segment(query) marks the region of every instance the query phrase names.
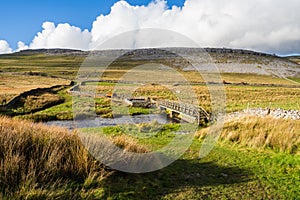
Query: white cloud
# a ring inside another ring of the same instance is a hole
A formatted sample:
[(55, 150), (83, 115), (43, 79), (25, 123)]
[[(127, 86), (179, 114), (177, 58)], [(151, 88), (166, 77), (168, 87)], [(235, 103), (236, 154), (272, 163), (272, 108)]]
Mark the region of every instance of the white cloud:
[[(166, 2), (162, 0), (158, 0), (146, 6), (133, 6), (125, 1), (119, 1), (112, 6), (111, 11), (108, 15), (100, 15), (93, 23), (91, 31), (81, 29), (67, 24), (59, 24), (56, 26), (51, 22), (44, 22), (42, 32), (37, 33), (29, 48), (71, 48), (87, 50), (97, 48), (98, 45), (112, 37), (124, 32), (138, 29), (149, 28), (155, 28), (171, 30), (187, 36), (196, 42), (202, 47), (218, 47), (241, 48), (251, 49), (276, 53), (300, 53), (300, 11), (299, 13), (300, 4), (299, 0), (218, 0), (186, 0), (183, 7), (176, 7), (168, 8)], [(145, 47), (165, 46), (177, 44), (182, 44), (171, 37), (164, 41), (165, 37), (160, 37), (160, 33), (150, 35), (152, 40), (148, 40), (137, 32), (133, 34), (125, 41), (116, 41), (112, 46), (116, 48), (147, 46)], [(22, 44), (18, 46), (24, 48), (27, 46)]]
[(43, 26), (43, 31), (38, 33), (35, 37), (30, 45), (30, 48), (34, 49), (41, 48), (65, 48), (80, 49), (87, 50), (89, 47), (89, 43), (91, 39), (91, 35), (89, 31), (87, 30), (82, 31), (79, 27), (72, 26), (66, 23), (64, 24), (58, 24), (56, 27), (55, 24), (51, 22), (44, 22), (42, 28)]
[(92, 35), (92, 47), (96, 42), (96, 45), (107, 40), (108, 39), (121, 33), (138, 29), (145, 28), (161, 28), (161, 24), (166, 22), (162, 18), (165, 11), (166, 11), (166, 7), (165, 2), (159, 1), (155, 3), (151, 3), (147, 6), (133, 6), (129, 5), (126, 1), (119, 1), (112, 6), (110, 14), (105, 16), (103, 15), (99, 16), (93, 23), (93, 27), (91, 31)]
[(15, 51), (19, 51), (29, 49), (29, 48), (24, 42), (20, 41), (18, 43), (18, 49)]
[(299, 21), (300, 17), (298, 10), (300, 6), (300, 1), (296, 0), (228, 0), (187, 0), (182, 8), (174, 6), (168, 10), (165, 1), (157, 1), (146, 6), (132, 6), (124, 1), (117, 2), (111, 9), (111, 13), (105, 16), (101, 15), (97, 19), (93, 24), (92, 32), (92, 41), (91, 48), (113, 36), (126, 31), (144, 28), (161, 28), (171, 30), (185, 35), (197, 42), (200, 46), (211, 47), (221, 47), (244, 48), (283, 53), (300, 52), (300, 25)]
[(0, 40), (0, 54), (11, 53), (12, 51), (12, 50), (9, 45), (7, 41), (3, 40)]

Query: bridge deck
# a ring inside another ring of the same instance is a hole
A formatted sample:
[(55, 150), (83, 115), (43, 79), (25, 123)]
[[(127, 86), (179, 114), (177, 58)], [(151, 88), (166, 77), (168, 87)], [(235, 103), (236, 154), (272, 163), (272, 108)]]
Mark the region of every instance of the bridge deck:
[(190, 104), (172, 101), (168, 101), (166, 100), (164, 101), (160, 101), (159, 100), (158, 105), (161, 109), (170, 110), (173, 112), (183, 115), (184, 115), (191, 119), (187, 121), (191, 121), (194, 120), (199, 124), (204, 121), (209, 121), (210, 116), (209, 115), (203, 108), (199, 106), (195, 106)]

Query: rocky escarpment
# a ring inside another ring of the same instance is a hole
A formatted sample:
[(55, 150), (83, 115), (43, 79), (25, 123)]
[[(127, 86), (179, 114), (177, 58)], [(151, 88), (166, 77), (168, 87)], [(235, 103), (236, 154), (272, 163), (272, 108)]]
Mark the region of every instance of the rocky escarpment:
[(23, 50), (19, 52), (14, 53), (14, 55), (24, 56), (29, 55), (40, 54), (53, 55), (70, 56), (85, 56), (89, 54), (89, 53), (90, 52), (86, 51), (71, 49), (30, 49), (26, 50)]
[(151, 48), (147, 49), (142, 49), (132, 50), (128, 49), (87, 51), (64, 49), (46, 49), (24, 50), (11, 55), (21, 55), (44, 54), (51, 56), (81, 56), (85, 57), (92, 56), (99, 56), (99, 58), (104, 58), (108, 57), (114, 60), (122, 57), (122, 60), (144, 60), (148, 61), (157, 60), (162, 61), (160, 60), (171, 61), (162, 63), (170, 64), (188, 71), (189, 70), (195, 70), (195, 66), (199, 70), (210, 71), (213, 64), (217, 66), (220, 72), (227, 73), (248, 73), (266, 75), (271, 75), (279, 77), (300, 77), (300, 64), (295, 59), (291, 59), (291, 57), (282, 57), (272, 54), (270, 54), (248, 50), (240, 49), (216, 48), (166, 48), (160, 49)]

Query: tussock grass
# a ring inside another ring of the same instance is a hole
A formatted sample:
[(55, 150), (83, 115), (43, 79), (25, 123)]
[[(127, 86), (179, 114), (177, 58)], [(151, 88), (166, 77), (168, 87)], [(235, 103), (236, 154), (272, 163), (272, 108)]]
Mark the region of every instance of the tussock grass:
[(19, 116), (20, 118), (25, 119), (31, 120), (35, 122), (47, 121), (54, 120), (71, 120), (73, 119), (72, 102), (72, 97), (68, 94), (66, 90), (62, 90), (58, 92), (57, 97), (59, 97), (59, 99), (63, 99), (65, 102), (61, 104), (42, 110), (38, 112), (33, 113), (22, 116)]
[(12, 111), (16, 114), (23, 114), (30, 113), (56, 105), (64, 102), (64, 99), (58, 95), (53, 93), (48, 92), (44, 92), (46, 93), (40, 94), (27, 96), (26, 98), (21, 98), (21, 99), (17, 104), (13, 106)]
[[(223, 140), (232, 142), (251, 147), (267, 149), (272, 149), (276, 151), (289, 153), (292, 154), (300, 154), (300, 121), (292, 120), (287, 120), (271, 118), (251, 117), (245, 117), (237, 120), (232, 120), (225, 123), (223, 130), (220, 137)], [(200, 130), (197, 134), (197, 137), (202, 138), (206, 135), (209, 128)]]
[[(97, 196), (97, 191), (87, 189), (101, 187), (102, 182), (115, 171), (107, 168), (93, 157), (82, 143), (82, 137), (81, 139), (76, 131), (72, 132), (63, 128), (51, 126), (51, 127), (40, 124), (36, 124), (28, 121), (0, 116), (0, 199), (5, 198), (30, 199), (66, 197), (68, 199)], [(108, 137), (115, 145), (124, 150), (124, 159), (129, 159), (126, 152), (145, 153), (150, 151), (135, 139), (125, 135), (117, 135)], [(97, 149), (106, 155), (109, 155), (110, 147), (105, 149), (99, 148)], [(97, 145), (104, 141), (101, 137), (97, 137)], [(115, 159), (112, 155), (110, 159)]]
[(103, 169), (97, 167), (95, 160), (91, 158), (79, 139), (75, 133), (62, 128), (54, 127), (50, 128), (41, 124), (34, 124), (30, 122), (7, 118), (5, 117), (0, 117), (0, 192), (4, 193), (9, 193), (22, 188), (35, 187), (43, 186), (44, 188), (66, 182), (82, 182), (90, 175), (99, 170), (101, 176), (105, 174)]
[(126, 151), (140, 153), (147, 153), (151, 151), (148, 149), (143, 145), (139, 144), (138, 140), (132, 137), (125, 135), (119, 135), (117, 136), (113, 136), (112, 139), (114, 144), (119, 147), (125, 150)]

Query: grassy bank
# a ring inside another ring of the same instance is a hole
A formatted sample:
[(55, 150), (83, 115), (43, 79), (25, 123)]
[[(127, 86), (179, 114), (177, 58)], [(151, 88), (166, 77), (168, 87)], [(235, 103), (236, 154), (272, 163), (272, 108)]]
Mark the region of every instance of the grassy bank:
[[(239, 119), (234, 119), (225, 123), (220, 138), (224, 141), (231, 142), (235, 144), (261, 149), (269, 149), (273, 150), (277, 152), (284, 152), (284, 153), (300, 155), (300, 120), (291, 120), (275, 119), (271, 117), (266, 118), (254, 117), (244, 117)], [(203, 129), (197, 133), (196, 137), (203, 138), (206, 136), (209, 128), (205, 128), (207, 129)]]
[[(64, 199), (191, 199), (296, 199), (299, 195), (299, 186), (300, 157), (294, 152), (286, 150), (279, 153), (275, 148), (248, 148), (247, 146), (228, 142), (219, 142), (208, 156), (199, 160), (198, 155), (202, 142), (201, 137), (195, 140), (185, 154), (178, 160), (169, 166), (161, 170), (145, 174), (131, 174), (110, 170), (93, 159), (84, 148), (75, 133), (71, 133), (64, 129), (45, 126), (28, 122), (0, 117), (0, 166), (0, 197), (4, 199), (43, 199), (47, 198)], [(125, 135), (126, 130), (116, 127), (104, 128), (103, 132), (118, 146), (126, 151), (147, 152), (151, 149), (156, 149), (168, 143), (174, 136), (170, 131), (178, 129), (178, 125), (164, 125), (160, 134), (154, 134), (149, 138), (140, 137), (138, 130), (150, 133), (157, 132), (157, 129), (150, 129), (148, 124), (136, 126), (136, 134), (130, 135)], [(249, 129), (250, 125), (244, 126), (237, 124), (240, 136)], [(231, 123), (225, 125), (224, 131), (231, 131)], [(262, 126), (261, 130), (268, 132), (270, 127)], [(257, 118), (257, 123), (267, 123)], [(286, 121), (282, 121), (287, 126), (291, 125)]]
[[(145, 174), (135, 175), (118, 172), (109, 177), (105, 181), (105, 198), (114, 199), (141, 199), (145, 198), (150, 199), (296, 199), (299, 195), (300, 180), (299, 176), (300, 168), (299, 143), (299, 121), (282, 120), (258, 118), (254, 117), (227, 122), (221, 135), (221, 140), (216, 145), (212, 152), (206, 157), (200, 160), (198, 158), (200, 149), (207, 129), (200, 130), (196, 135), (196, 138), (188, 150), (181, 158), (171, 165), (163, 169), (156, 172)], [(126, 133), (148, 147), (153, 150), (161, 148), (170, 142), (174, 136), (173, 131), (178, 129), (180, 125), (166, 125), (160, 126), (155, 124), (149, 124), (109, 127), (100, 129), (92, 128), (88, 129), (90, 132), (103, 134), (114, 137), (120, 137)]]
[[(82, 144), (76, 132), (71, 132), (65, 129), (57, 127), (51, 127), (26, 121), (13, 119), (5, 117), (0, 117), (0, 199), (37, 199), (52, 198), (59, 199), (64, 198), (71, 199), (75, 199), (88, 197), (94, 199), (102, 189), (88, 190), (91, 185), (94, 187), (96, 185), (100, 187), (104, 178), (111, 174), (113, 170), (109, 170), (91, 156)], [(146, 152), (146, 149), (132, 139), (123, 136), (111, 139), (115, 144), (123, 147), (129, 151)]]
[[(71, 133), (64, 129), (55, 127), (48, 127), (38, 124), (33, 124), (29, 122), (0, 117), (0, 157), (1, 161), (0, 174), (0, 189), (1, 193), (4, 197), (21, 198), (33, 196), (41, 198), (46, 195), (58, 195), (56, 189), (61, 188), (62, 190), (63, 185), (70, 184), (82, 184), (90, 176), (96, 175), (97, 168), (93, 160), (88, 154), (74, 133)], [(98, 175), (104, 177), (105, 172)], [(71, 192), (72, 188), (66, 188)]]
[[(209, 128), (199, 129), (192, 144), (182, 157), (169, 166), (158, 171), (145, 174), (131, 174), (113, 170), (93, 158), (81, 142), (78, 131), (71, 132), (65, 129), (27, 122), (16, 118), (23, 118), (35, 121), (62, 120), (73, 120), (72, 97), (66, 89), (40, 94), (32, 95), (20, 102), (12, 111), (18, 115), (13, 119), (0, 116), (0, 199), (196, 199), (299, 199), (300, 177), (300, 126), (299, 121), (265, 118), (249, 117), (226, 122), (220, 138), (215, 147), (207, 157), (199, 159), (199, 151)], [(0, 59), (0, 101), (11, 98), (18, 93), (35, 88), (60, 84), (74, 80), (78, 69), (85, 56), (33, 54), (29, 55), (3, 55)], [(257, 107), (292, 109), (299, 110), (300, 91), (298, 87), (299, 78), (293, 78), (294, 82), (270, 76), (251, 74), (237, 74), (227, 73), (221, 75), (225, 85), (227, 112)], [(179, 129), (180, 124), (162, 125), (154, 122), (149, 124), (83, 129), (96, 133), (96, 136), (86, 135), (95, 147), (102, 147), (104, 137), (123, 149), (123, 160), (129, 161), (130, 157), (126, 157), (126, 152), (145, 153), (162, 148), (176, 136), (172, 132)], [(92, 89), (102, 94), (102, 98), (96, 98), (93, 108), (85, 108), (83, 102), (78, 108), (83, 110), (88, 109), (103, 117), (112, 117), (111, 99), (103, 97), (114, 91), (116, 84), (109, 82), (88, 82), (81, 87), (87, 90)], [(142, 85), (121, 83), (118, 90), (139, 87), (133, 90), (133, 96), (147, 96), (155, 98), (176, 100), (176, 96), (165, 86), (150, 84)], [(200, 103), (205, 109), (210, 110), (211, 99), (209, 91), (200, 75), (191, 71), (180, 71), (187, 80), (193, 82), (192, 86)], [(103, 77), (107, 80), (118, 80), (135, 64), (145, 64), (140, 60), (130, 62), (119, 60), (113, 67), (105, 72)], [(132, 115), (149, 113), (152, 109), (120, 107), (120, 112)], [(116, 159), (108, 149), (97, 148), (111, 159)], [(176, 90), (183, 86), (179, 84), (168, 85)], [(142, 73), (133, 69), (133, 73)], [(149, 159), (149, 165), (153, 160)]]
[(40, 122), (54, 120), (71, 120), (73, 119), (72, 100), (72, 96), (66, 91), (69, 89), (65, 89), (57, 92), (57, 96), (64, 100), (61, 104), (53, 106), (49, 108), (36, 112), (23, 116), (20, 118), (31, 120), (36, 122)]
[(0, 73), (0, 105), (2, 101), (10, 102), (8, 101), (12, 99), (12, 98), (22, 93), (33, 89), (40, 88), (48, 88), (57, 85), (66, 85), (70, 84), (70, 81), (64, 79), (58, 78), (49, 77), (41, 76), (33, 76), (22, 74), (23, 73), (17, 74), (9, 74), (11, 73), (6, 74)]
[(251, 149), (247, 149), (236, 147), (222, 143), (217, 144), (213, 151), (209, 155), (201, 160), (197, 159), (199, 150), (201, 146), (201, 142), (195, 141), (185, 155), (171, 165), (159, 171), (146, 174), (125, 174), (121, 172), (117, 172), (105, 180), (104, 189), (105, 192), (104, 199), (297, 199), (299, 195), (299, 157), (271, 152), (264, 152)]

